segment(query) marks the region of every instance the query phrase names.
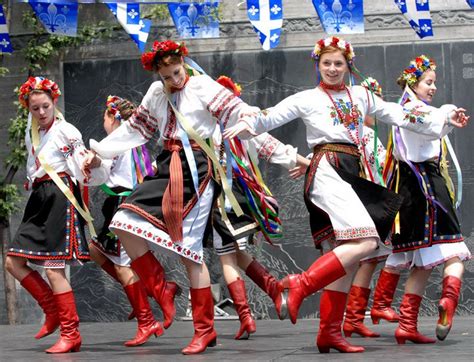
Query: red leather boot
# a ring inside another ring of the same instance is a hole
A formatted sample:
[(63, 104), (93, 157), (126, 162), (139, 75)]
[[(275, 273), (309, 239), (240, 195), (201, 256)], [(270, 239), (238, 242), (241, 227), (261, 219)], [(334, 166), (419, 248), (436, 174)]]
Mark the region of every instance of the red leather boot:
[(236, 340), (243, 339), (248, 339), (251, 334), (256, 332), (256, 325), (251, 313), (247, 300), (245, 285), (244, 281), (241, 279), (237, 279), (237, 280), (229, 284), (228, 288), (236, 310), (241, 324), (240, 328), (238, 332), (234, 337)]
[(307, 270), (300, 274), (291, 274), (284, 278), (281, 282), (284, 288), (288, 289), (288, 297), (287, 299), (288, 311), (292, 323), (296, 324), (297, 317), (299, 309), (304, 298), (312, 294), (345, 275), (346, 273), (343, 266), (337, 257), (333, 252), (329, 252), (316, 260)]
[[(116, 281), (120, 283), (121, 285), (121, 283), (117, 275), (113, 262), (112, 263), (109, 259), (105, 259), (107, 260), (102, 264), (100, 266), (104, 271)], [(128, 318), (128, 320), (134, 319), (136, 316), (134, 311), (132, 310), (129, 315)]]
[(395, 331), (395, 337), (398, 344), (405, 344), (406, 340), (410, 341), (417, 344), (422, 344), (435, 343), (435, 339), (429, 338), (419, 333), (417, 329), (417, 322), (418, 314), (422, 298), (421, 296), (413, 294), (405, 294), (402, 299), (402, 303), (400, 307), (400, 314), (399, 327)]
[(45, 313), (45, 322), (41, 328), (35, 336), (36, 340), (42, 338), (56, 331), (60, 324), (52, 290), (48, 284), (37, 271), (33, 271), (21, 280), (21, 284), (32, 296), (38, 303)]
[(254, 259), (249, 265), (245, 271), (247, 276), (258, 286), (273, 300), (277, 314), (280, 320), (286, 319), (287, 315), (287, 291), (285, 291), (281, 283), (262, 266), (259, 262)]
[(58, 353), (79, 352), (82, 342), (78, 327), (79, 325), (79, 316), (78, 318), (73, 292), (69, 291), (61, 294), (54, 294), (54, 298), (56, 302), (60, 324), (60, 337), (54, 345), (45, 351), (48, 353)]
[(320, 301), (320, 321), (319, 330), (316, 342), (318, 349), (320, 353), (329, 353), (331, 348), (335, 349), (342, 353), (356, 353), (363, 352), (364, 348), (360, 346), (355, 346), (346, 341), (342, 335), (341, 328), (347, 297), (347, 293), (329, 290), (323, 290)]
[(216, 345), (217, 335), (214, 326), (214, 304), (210, 286), (205, 288), (196, 289), (190, 288), (192, 313), (193, 317), (193, 323), (195, 332), (192, 340), (190, 344), (182, 350), (182, 353), (186, 355), (193, 354), (197, 354), (205, 351), (207, 347), (213, 347)]
[(390, 322), (395, 322), (399, 321), (399, 315), (395, 312), (391, 306), (396, 289), (400, 276), (399, 274), (390, 273), (382, 269), (374, 293), (374, 298), (371, 313), (371, 317), (373, 324), (379, 324), (380, 319), (384, 319)]
[(453, 276), (446, 276), (443, 280), (443, 286), (442, 295), (438, 305), (439, 317), (436, 328), (436, 335), (439, 340), (444, 340), (447, 336), (452, 326), (452, 322), (455, 311), (457, 307), (461, 288), (462, 281), (458, 278)]
[(140, 281), (139, 281), (132, 284), (125, 286), (124, 289), (137, 318), (138, 326), (137, 332), (134, 338), (124, 343), (125, 346), (129, 347), (138, 346), (146, 343), (153, 334), (157, 337), (163, 334), (163, 330), (159, 322), (155, 320), (149, 304), (146, 292), (144, 287)]
[(144, 285), (148, 294), (153, 296), (153, 297), (160, 306), (162, 310), (164, 319), (163, 327), (166, 329), (169, 328), (173, 321), (176, 311), (174, 300), (176, 295), (180, 295), (181, 291), (180, 287), (174, 282), (169, 282), (165, 281), (165, 274), (162, 266), (152, 253), (150, 250), (143, 255), (131, 262), (131, 267), (137, 274)]
[(370, 294), (370, 289), (358, 286), (352, 285), (349, 295), (347, 303), (344, 323), (343, 327), (344, 335), (347, 337), (351, 337), (352, 333), (356, 333), (363, 337), (380, 337), (380, 335), (372, 331), (364, 325), (365, 312), (366, 312), (368, 301)]

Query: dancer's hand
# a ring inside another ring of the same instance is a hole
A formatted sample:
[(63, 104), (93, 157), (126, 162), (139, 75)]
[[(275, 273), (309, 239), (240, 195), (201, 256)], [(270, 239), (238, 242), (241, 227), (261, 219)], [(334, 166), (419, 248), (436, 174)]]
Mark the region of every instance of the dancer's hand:
[(88, 149), (86, 156), (86, 157), (81, 167), (81, 170), (86, 182), (89, 180), (91, 173), (91, 169), (99, 167), (101, 163), (101, 159), (98, 157), (94, 151), (89, 151)]
[(289, 173), (290, 178), (295, 179), (305, 175), (307, 168), (307, 166), (303, 165), (305, 166), (297, 166), (293, 168), (288, 171)]
[(258, 135), (255, 132), (246, 121), (240, 120), (235, 126), (228, 128), (224, 131), (223, 135), (225, 139), (230, 139), (239, 136), (243, 139), (247, 139)]
[(466, 116), (465, 111), (466, 113), (466, 109), (462, 108), (458, 108), (454, 110), (449, 114), (448, 123), (448, 124), (458, 128), (462, 128), (466, 126), (470, 117), (471, 116)]

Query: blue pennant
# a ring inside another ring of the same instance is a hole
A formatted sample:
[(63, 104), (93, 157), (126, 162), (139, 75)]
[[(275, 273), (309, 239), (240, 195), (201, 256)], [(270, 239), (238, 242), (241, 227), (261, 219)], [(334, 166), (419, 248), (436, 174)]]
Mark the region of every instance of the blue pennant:
[(5, 17), (3, 10), (3, 6), (1, 4), (0, 6), (0, 54), (5, 53), (12, 53), (13, 51), (11, 44)]
[(394, 0), (394, 3), (397, 5), (401, 12), (408, 21), (410, 25), (415, 31), (418, 36), (422, 38), (434, 35), (432, 25), (432, 23), (429, 5), (429, 0)]
[(264, 50), (269, 50), (278, 46), (280, 41), (283, 18), (283, 9), (282, 0), (247, 0), (247, 11), (248, 17), (256, 32)]
[(466, 0), (467, 4), (473, 9), (474, 9), (474, 0)]
[(58, 0), (53, 2), (29, 0), (30, 5), (34, 11), (37, 17), (41, 22), (49, 33), (57, 35), (76, 36), (77, 32), (78, 3), (65, 0), (63, 1)]
[(151, 20), (140, 18), (140, 5), (137, 3), (108, 3), (106, 4), (122, 26), (136, 44), (141, 52), (145, 51), (146, 44), (151, 27)]
[(219, 23), (217, 10), (219, 2), (201, 2), (197, 3), (191, 2), (169, 3), (168, 6), (169, 11), (177, 30), (180, 38), (206, 38), (219, 37)]
[(314, 6), (317, 12), (324, 31), (328, 34), (343, 34), (364, 33), (364, 21), (363, 0), (312, 0)]

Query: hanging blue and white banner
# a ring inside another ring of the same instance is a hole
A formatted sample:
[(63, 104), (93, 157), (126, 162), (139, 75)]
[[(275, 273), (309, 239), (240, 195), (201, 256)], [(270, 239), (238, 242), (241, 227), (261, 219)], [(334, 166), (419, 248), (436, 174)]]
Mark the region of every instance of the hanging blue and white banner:
[(151, 20), (140, 18), (140, 5), (137, 3), (107, 3), (107, 5), (124, 29), (130, 36), (137, 45), (141, 53), (144, 52), (146, 45), (152, 22)]
[(364, 33), (364, 19), (363, 0), (312, 0), (314, 6), (320, 19), (321, 24), (324, 30), (328, 34), (341, 34)]
[(197, 3), (193, 2), (171, 3), (168, 4), (168, 8), (179, 35), (182, 38), (206, 38), (219, 37), (218, 2), (214, 1), (215, 2), (201, 2)]
[(433, 32), (431, 16), (429, 6), (429, 0), (394, 0), (395, 3), (399, 8), (401, 12), (405, 17), (408, 21), (410, 25), (415, 31), (420, 38), (422, 38), (434, 35)]
[(48, 32), (55, 35), (76, 36), (77, 31), (78, 3), (69, 1), (56, 1), (52, 3), (34, 0), (30, 0), (29, 3), (38, 18)]
[(8, 31), (8, 28), (6, 22), (6, 18), (3, 10), (3, 6), (1, 4), (0, 7), (0, 54), (5, 53), (12, 53), (13, 49), (12, 48)]
[(280, 41), (283, 18), (282, 0), (247, 0), (247, 12), (249, 20), (254, 27), (255, 32), (258, 34), (260, 42), (264, 50), (269, 50), (277, 47)]
[(474, 9), (474, 0), (466, 0), (467, 4), (473, 9)]

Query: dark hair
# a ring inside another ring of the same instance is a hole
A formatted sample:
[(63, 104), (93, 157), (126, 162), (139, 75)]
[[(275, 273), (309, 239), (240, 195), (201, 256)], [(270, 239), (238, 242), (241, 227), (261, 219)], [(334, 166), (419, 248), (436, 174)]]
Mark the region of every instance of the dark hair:
[(155, 57), (153, 62), (156, 69), (157, 70), (158, 70), (162, 67), (168, 66), (170, 65), (179, 64), (183, 62), (182, 56), (180, 55), (171, 54), (163, 56), (158, 56), (158, 53)]

